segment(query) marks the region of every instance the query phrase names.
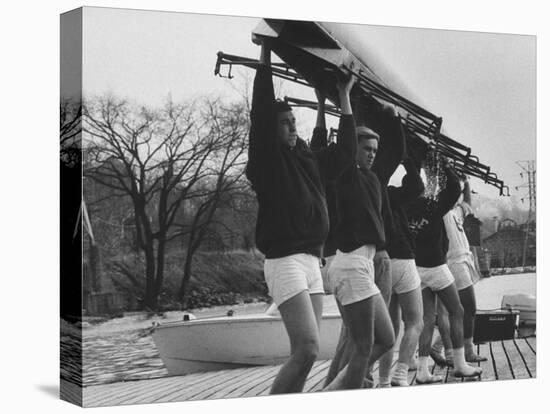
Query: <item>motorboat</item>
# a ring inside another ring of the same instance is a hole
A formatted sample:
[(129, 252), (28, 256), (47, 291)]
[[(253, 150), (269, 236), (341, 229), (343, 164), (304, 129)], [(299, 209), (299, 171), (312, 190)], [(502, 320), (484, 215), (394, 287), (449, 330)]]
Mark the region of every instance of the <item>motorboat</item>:
[(503, 295), (501, 306), (502, 309), (515, 309), (519, 311), (519, 322), (518, 324), (520, 327), (524, 325), (531, 326), (536, 326), (536, 299), (534, 295), (522, 293), (515, 294), (509, 294)]
[[(182, 375), (197, 372), (264, 365), (277, 365), (286, 361), (290, 353), (290, 343), (281, 316), (273, 304), (263, 313), (257, 314), (225, 316), (193, 319), (189, 317), (184, 321), (170, 322), (157, 325), (153, 330), (153, 340), (170, 375)], [(325, 311), (322, 317), (320, 339), (320, 347), (318, 359), (329, 359), (333, 357), (338, 340), (341, 326), (341, 318), (332, 295), (326, 295), (325, 300)]]

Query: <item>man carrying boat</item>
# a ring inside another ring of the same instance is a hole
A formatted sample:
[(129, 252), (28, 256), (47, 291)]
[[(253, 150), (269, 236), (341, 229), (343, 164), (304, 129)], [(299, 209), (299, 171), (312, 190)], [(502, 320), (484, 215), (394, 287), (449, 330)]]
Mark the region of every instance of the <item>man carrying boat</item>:
[(386, 305), (375, 282), (374, 261), (376, 247), (385, 243), (384, 226), (382, 215), (382, 199), (379, 180), (371, 170), (378, 147), (379, 135), (365, 126), (358, 126), (357, 131), (356, 164), (349, 166), (337, 180), (336, 187), (338, 216), (336, 226), (336, 243), (338, 250), (328, 270), (328, 275), (331, 286), (342, 313), (343, 323), (349, 331), (352, 346), (348, 365), (323, 389), (328, 390), (361, 388), (369, 366), (392, 347), (395, 339)]
[[(403, 159), (405, 150), (405, 137), (400, 117), (394, 107), (386, 104), (369, 104), (364, 99), (362, 104), (357, 106), (358, 122), (372, 125), (377, 131), (381, 132), (380, 149), (377, 153), (372, 166), (372, 170), (379, 179), (381, 189), (382, 211), (382, 216), (386, 241), (377, 245), (376, 254), (374, 258), (375, 282), (386, 304), (389, 305), (392, 290), (397, 289), (399, 294), (408, 294), (401, 300), (401, 305), (404, 309), (405, 329), (405, 339), (401, 344), (406, 350), (401, 358), (408, 358), (404, 362), (404, 383), (406, 383), (408, 368), (408, 362), (413, 356), (421, 329), (422, 317), (422, 308), (420, 290), (420, 280), (417, 274), (413, 255), (411, 261), (411, 265), (404, 269), (414, 269), (414, 272), (403, 275), (403, 267), (398, 261), (397, 270), (402, 269), (394, 284), (392, 280), (392, 269), (391, 265), (393, 261), (387, 251), (396, 237), (398, 245), (402, 239), (401, 230), (396, 234), (394, 219), (387, 186), (391, 177)], [(349, 329), (343, 324), (335, 356), (332, 361), (325, 383), (329, 384), (349, 360), (350, 348)], [(404, 189), (395, 189), (394, 196), (396, 204), (405, 200), (416, 198), (423, 190), (423, 185), (419, 176), (417, 181), (410, 178), (407, 182), (411, 184)], [(396, 295), (393, 299), (393, 308), (394, 330), (399, 331), (399, 308)], [(388, 378), (393, 356), (393, 351), (387, 351), (389, 363), (386, 375)], [(318, 138), (315, 133), (311, 145), (316, 144)], [(372, 376), (368, 372), (366, 381), (372, 381)], [(393, 249), (400, 253), (399, 246)], [(336, 223), (336, 219), (332, 219), (330, 223)], [(408, 292), (416, 290), (416, 294)], [(382, 380), (383, 384), (390, 381)], [(412, 281), (406, 282), (410, 277)]]
[[(461, 303), (464, 309), (464, 335), (465, 357), (467, 362), (475, 363), (486, 361), (488, 358), (478, 355), (475, 351), (473, 341), (475, 317), (477, 309), (474, 285), (480, 278), (476, 268), (473, 255), (470, 250), (470, 246), (463, 226), (464, 220), (468, 215), (472, 214), (470, 185), (468, 179), (464, 176), (463, 183), (463, 200), (457, 203), (444, 217), (445, 230), (449, 241), (449, 249), (447, 255), (447, 263), (455, 281)], [(445, 358), (441, 354), (440, 341), (436, 342), (430, 353), (435, 362), (442, 366), (446, 365), (453, 366), (448, 312), (442, 303), (438, 303), (437, 323), (445, 352)]]
[(446, 257), (448, 249), (448, 240), (445, 230), (443, 217), (454, 206), (460, 195), (461, 190), (458, 178), (445, 158), (443, 168), (446, 178), (445, 188), (439, 192), (435, 198), (420, 197), (406, 206), (406, 212), (408, 217), (409, 227), (415, 238), (415, 252), (417, 268), (421, 279), (424, 317), (424, 326), (419, 341), (419, 356), (416, 383), (423, 384), (443, 381), (440, 376), (432, 376), (428, 369), (428, 361), (435, 322), (435, 314), (436, 298), (442, 301), (448, 311), (453, 352), (454, 377), (472, 377), (481, 375), (481, 369), (466, 364), (464, 353), (464, 344), (463, 323), (464, 311), (460, 301), (454, 279), (446, 263)]
[(260, 62), (254, 79), (248, 159), (246, 174), (256, 194), (259, 206), (256, 227), (256, 245), (265, 254), (264, 273), (270, 295), (278, 307), (290, 340), (290, 358), (280, 370), (271, 388), (271, 393), (301, 392), (308, 374), (317, 356), (319, 345), (319, 328), (324, 290), (319, 266), (322, 246), (326, 238), (329, 224), (323, 181), (334, 179), (353, 163), (356, 151), (355, 125), (351, 109), (349, 94), (354, 81), (353, 77), (337, 83), (342, 115), (340, 120), (338, 143), (330, 149), (312, 152), (297, 135), (294, 116), (290, 107), (284, 102), (275, 100), (272, 77), (269, 46), (263, 42), (261, 46)]
[(400, 344), (398, 359), (393, 375), (390, 381), (390, 373), (393, 360), (393, 349), (389, 351), (380, 359), (379, 370), (379, 387), (398, 386), (408, 386), (408, 378), (409, 363), (413, 358), (423, 326), (423, 309), (420, 277), (416, 268), (413, 238), (408, 226), (408, 222), (404, 206), (422, 194), (424, 190), (424, 185), (413, 160), (406, 156), (403, 162), (406, 174), (402, 179), (402, 183), (400, 187), (389, 186), (387, 190), (393, 218), (392, 232), (389, 239), (388, 250), (391, 260), (391, 283), (392, 293), (389, 311), (393, 325), (396, 338), (399, 333), (401, 318), (404, 323), (404, 333)]

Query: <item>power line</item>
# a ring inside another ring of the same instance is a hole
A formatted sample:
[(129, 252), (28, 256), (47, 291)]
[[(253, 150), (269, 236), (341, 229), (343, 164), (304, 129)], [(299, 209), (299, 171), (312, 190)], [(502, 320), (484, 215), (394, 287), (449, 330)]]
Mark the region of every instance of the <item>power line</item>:
[[(516, 187), (516, 191), (522, 188), (528, 188), (528, 194), (529, 208), (527, 221), (525, 227), (525, 234), (523, 250), (522, 266), (525, 266), (528, 241), (529, 235), (534, 222), (536, 207), (536, 165), (534, 160), (527, 161), (517, 161), (516, 164), (524, 171), (519, 175), (523, 180), (526, 174), (528, 182)], [(525, 197), (520, 199), (524, 203)]]

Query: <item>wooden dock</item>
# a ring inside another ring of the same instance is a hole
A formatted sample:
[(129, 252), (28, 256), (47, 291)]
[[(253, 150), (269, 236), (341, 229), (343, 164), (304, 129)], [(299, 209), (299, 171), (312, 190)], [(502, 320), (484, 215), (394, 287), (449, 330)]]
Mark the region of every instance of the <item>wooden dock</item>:
[[(121, 382), (84, 387), (81, 391), (83, 407), (92, 407), (152, 403), (229, 398), (267, 395), (280, 366), (260, 366), (256, 367), (200, 373), (152, 379)], [(536, 377), (536, 338), (530, 337), (489, 343), (478, 345), (478, 353), (485, 356), (489, 359), (479, 365), (484, 369), (481, 378), (474, 381), (486, 381), (531, 378)], [(304, 392), (313, 392), (321, 390), (330, 364), (329, 360), (315, 362), (305, 385)], [(455, 379), (452, 374), (452, 369), (433, 366), (431, 372), (443, 376), (445, 383), (463, 382), (463, 379)], [(79, 386), (66, 387), (75, 398), (79, 393)], [(416, 371), (409, 371), (409, 384), (415, 384)], [(377, 376), (375, 371), (375, 381)]]

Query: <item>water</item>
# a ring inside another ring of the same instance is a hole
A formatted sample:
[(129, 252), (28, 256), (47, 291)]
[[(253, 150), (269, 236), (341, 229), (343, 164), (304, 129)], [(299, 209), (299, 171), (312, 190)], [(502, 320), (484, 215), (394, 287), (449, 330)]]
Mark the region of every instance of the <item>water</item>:
[(503, 295), (508, 294), (522, 293), (536, 295), (536, 277), (535, 273), (523, 273), (525, 274), (507, 275), (502, 275), (494, 276), (480, 280), (475, 286), (477, 308), (481, 310), (486, 310), (500, 308)]
[[(152, 339), (150, 328), (155, 321), (161, 323), (170, 321), (181, 320), (184, 312), (168, 312), (161, 316), (148, 317), (144, 314), (137, 314), (115, 319), (96, 325), (86, 325), (83, 329), (84, 341), (83, 345), (84, 385), (90, 385), (130, 380), (162, 377), (168, 375)], [(503, 275), (483, 279), (475, 286), (478, 309), (492, 309), (499, 308), (503, 294), (516, 293), (536, 294), (536, 278), (534, 273), (529, 274)], [(234, 310), (236, 315), (245, 314), (261, 313), (269, 306), (264, 303), (254, 303), (242, 305), (217, 307), (191, 311), (199, 318), (225, 315), (229, 309)], [(328, 303), (324, 310), (330, 312), (337, 312), (334, 303)]]

